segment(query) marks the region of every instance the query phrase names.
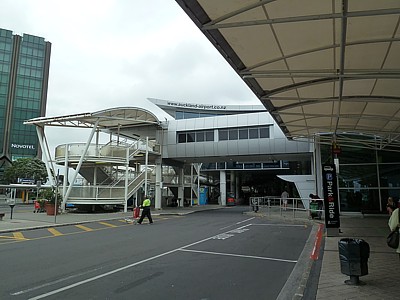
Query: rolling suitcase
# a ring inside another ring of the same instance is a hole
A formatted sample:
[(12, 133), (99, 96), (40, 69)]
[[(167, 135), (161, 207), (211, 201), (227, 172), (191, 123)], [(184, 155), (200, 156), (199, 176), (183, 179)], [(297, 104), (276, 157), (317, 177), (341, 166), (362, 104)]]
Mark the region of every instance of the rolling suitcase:
[(139, 218), (140, 212), (140, 207), (135, 207), (133, 211), (133, 218), (135, 219)]

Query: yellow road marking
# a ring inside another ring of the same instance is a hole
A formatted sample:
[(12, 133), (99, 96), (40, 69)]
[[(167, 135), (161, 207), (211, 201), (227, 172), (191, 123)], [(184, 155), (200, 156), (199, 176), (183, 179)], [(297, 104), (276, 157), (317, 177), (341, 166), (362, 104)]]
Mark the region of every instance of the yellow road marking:
[(15, 240), (15, 237), (7, 236), (0, 236), (0, 240), (2, 238), (6, 239), (10, 239)]
[(13, 235), (15, 239), (20, 240), (30, 240), (26, 238), (25, 238), (21, 232), (14, 232)]
[(52, 236), (59, 236), (63, 235), (63, 234), (54, 228), (50, 228), (46, 229), (51, 233), (54, 235)]
[(83, 225), (74, 225), (77, 227), (83, 230), (88, 231), (92, 231), (94, 230), (90, 228)]
[(115, 225), (105, 222), (97, 222), (100, 224), (110, 227), (117, 227), (119, 226)]

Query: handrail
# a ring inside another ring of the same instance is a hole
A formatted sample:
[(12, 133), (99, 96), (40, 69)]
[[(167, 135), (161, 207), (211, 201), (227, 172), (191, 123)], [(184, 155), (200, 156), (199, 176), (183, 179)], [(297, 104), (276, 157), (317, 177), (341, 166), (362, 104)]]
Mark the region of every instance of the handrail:
[[(324, 218), (324, 199), (295, 198), (287, 198), (288, 205), (284, 208), (283, 202), (283, 198), (274, 196), (261, 196), (259, 197), (250, 197), (249, 202), (249, 210), (256, 212), (260, 211), (269, 214), (273, 212), (279, 212), (281, 216), (284, 214), (286, 215), (285, 211), (292, 212), (293, 218), (299, 217), (312, 218), (311, 212), (316, 213), (320, 218)], [(314, 202), (318, 203), (317, 208), (318, 209), (310, 208), (310, 203)]]

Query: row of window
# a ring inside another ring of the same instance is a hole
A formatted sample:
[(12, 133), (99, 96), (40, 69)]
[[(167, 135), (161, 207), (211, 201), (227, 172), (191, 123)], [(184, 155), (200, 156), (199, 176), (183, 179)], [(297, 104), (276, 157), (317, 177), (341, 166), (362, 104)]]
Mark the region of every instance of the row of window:
[[(41, 89), (27, 88), (25, 88), (23, 89), (20, 88), (16, 90), (17, 100), (25, 100), (36, 101), (40, 102), (41, 96)], [(27, 99), (24, 99), (25, 98)]]
[(29, 68), (20, 67), (19, 70), (18, 74), (22, 75), (27, 76), (38, 78), (42, 78), (42, 71), (41, 69)]
[(6, 96), (8, 93), (8, 85), (6, 84), (0, 84), (0, 96)]
[(29, 56), (23, 55), (21, 55), (20, 58), (20, 65), (26, 66), (30, 66), (35, 67), (42, 68), (44, 64), (44, 62), (43, 58), (33, 58)]
[(3, 42), (0, 39), (0, 51), (12, 52), (11, 51), (12, 45), (11, 43), (7, 41)]
[(17, 78), (17, 87), (22, 87), (39, 88), (39, 90), (42, 86), (42, 81), (37, 79), (31, 79), (31, 78), (18, 75)]
[[(16, 108), (24, 109), (28, 109), (39, 110), (40, 108), (40, 101), (32, 101), (32, 99), (24, 99), (16, 98), (16, 100), (14, 106)], [(25, 120), (28, 119), (27, 117)]]
[(273, 162), (227, 162), (209, 163), (203, 164), (202, 167), (203, 170), (223, 170), (230, 169), (234, 170), (249, 169), (287, 169), (290, 167), (288, 161), (275, 161)]
[(203, 113), (195, 112), (177, 111), (176, 112), (175, 118), (178, 119), (189, 119), (196, 118), (211, 117), (220, 116), (221, 114)]
[(37, 49), (29, 47), (21, 47), (21, 54), (26, 54), (30, 56), (40, 57), (44, 57), (44, 50), (42, 49)]
[(3, 73), (0, 73), (0, 81), (1, 83), (5, 83), (8, 84), (9, 80), (9, 74), (5, 73), (1, 72)]
[(23, 40), (24, 44), (33, 45), (41, 45), (45, 42), (44, 38), (31, 35), (27, 34), (24, 34), (23, 36)]
[(0, 52), (0, 61), (5, 62), (9, 62), (7, 63), (11, 62), (11, 54), (9, 53)]
[[(7, 73), (7, 75), (10, 71), (10, 62), (5, 62), (1, 61), (1, 57), (0, 58), (0, 73)], [(1, 56), (1, 53), (0, 55)]]
[(179, 132), (177, 133), (177, 137), (178, 143), (186, 143), (197, 142), (214, 141), (214, 131), (212, 130), (206, 130), (202, 131), (198, 131), (184, 132)]
[(12, 36), (12, 31), (4, 29), (0, 29), (0, 35), (1, 39), (8, 38), (9, 40)]
[[(239, 128), (219, 129), (218, 132), (218, 141), (231, 140), (240, 140), (251, 139), (268, 138), (270, 137), (269, 126), (263, 126), (261, 127), (243, 127)], [(214, 135), (214, 130), (201, 130), (199, 131), (193, 131), (177, 132), (177, 142), (180, 143), (203, 142), (215, 140)]]
[(266, 127), (256, 127), (238, 128), (220, 129), (219, 132), (219, 139), (220, 141), (227, 140), (240, 140), (251, 139), (268, 138), (270, 137), (269, 126), (264, 126)]

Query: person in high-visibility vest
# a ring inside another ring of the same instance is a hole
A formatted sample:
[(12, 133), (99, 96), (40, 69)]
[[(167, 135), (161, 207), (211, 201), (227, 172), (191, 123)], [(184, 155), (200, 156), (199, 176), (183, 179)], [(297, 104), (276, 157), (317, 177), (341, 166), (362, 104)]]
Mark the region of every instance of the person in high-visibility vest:
[(151, 215), (151, 211), (150, 208), (151, 202), (148, 196), (145, 196), (145, 198), (141, 206), (143, 208), (141, 216), (138, 222), (136, 223), (141, 224), (145, 216), (146, 218), (146, 215), (148, 219), (150, 224), (154, 223), (153, 222)]

